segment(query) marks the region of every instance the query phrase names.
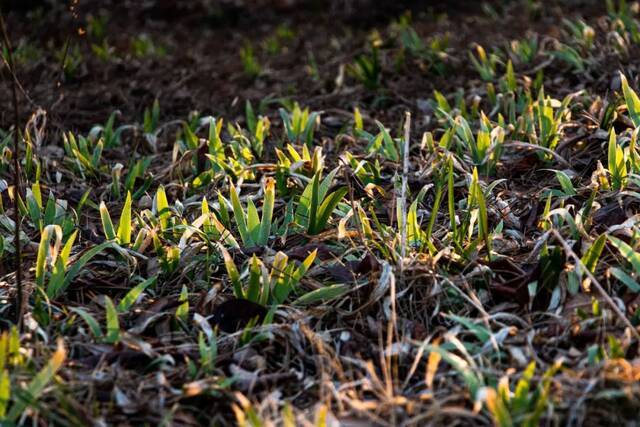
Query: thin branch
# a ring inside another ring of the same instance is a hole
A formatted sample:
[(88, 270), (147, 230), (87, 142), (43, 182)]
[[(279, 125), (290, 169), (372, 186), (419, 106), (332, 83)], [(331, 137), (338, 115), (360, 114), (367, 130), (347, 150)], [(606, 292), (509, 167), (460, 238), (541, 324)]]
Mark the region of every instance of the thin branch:
[(401, 229), (401, 258), (399, 262), (399, 268), (401, 275), (403, 271), (403, 265), (406, 255), (407, 233), (407, 209), (406, 205), (408, 180), (409, 160), (410, 139), (411, 123), (411, 113), (407, 111), (405, 114), (404, 139), (403, 156), (403, 162), (402, 183), (401, 194), (397, 208), (400, 209)]
[(9, 72), (11, 76), (12, 93), (14, 114), (13, 153), (14, 179), (14, 213), (15, 231), (14, 240), (16, 260), (16, 304), (15, 323), (21, 331), (24, 309), (24, 291), (22, 281), (22, 260), (20, 236), (21, 224), (21, 218), (18, 201), (22, 193), (21, 173), (20, 166), (19, 135), (19, 109), (17, 91), (18, 85), (10, 40), (7, 31), (3, 15), (0, 12), (0, 25), (4, 44), (7, 52)]

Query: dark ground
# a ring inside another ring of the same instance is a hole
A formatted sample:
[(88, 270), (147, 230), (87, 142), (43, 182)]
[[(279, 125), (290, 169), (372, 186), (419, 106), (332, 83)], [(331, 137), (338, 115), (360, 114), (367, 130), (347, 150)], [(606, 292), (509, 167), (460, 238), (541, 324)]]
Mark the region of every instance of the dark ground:
[[(461, 60), (452, 76), (427, 75), (412, 67), (386, 76), (384, 92), (376, 97), (350, 84), (336, 89), (335, 81), (341, 66), (348, 63), (365, 48), (368, 33), (383, 28), (407, 10), (413, 12), (414, 26), (421, 36), (449, 32), (451, 50), (466, 49), (472, 43), (499, 45), (532, 31), (554, 35), (559, 18), (579, 14), (584, 17), (601, 15), (604, 8), (591, 1), (546, 1), (544, 16), (531, 24), (518, 14), (509, 15), (498, 29), (486, 19), (481, 2), (464, 0), (450, 1), (406, 1), (334, 0), (327, 2), (299, 1), (288, 7), (286, 1), (273, 1), (279, 7), (255, 6), (229, 1), (84, 1), (74, 2), (73, 11), (62, 1), (43, 9), (10, 11), (7, 18), (10, 35), (15, 44), (26, 43), (39, 53), (37, 60), (19, 64), (18, 72), (23, 88), (21, 103), (24, 116), (39, 107), (46, 110), (53, 127), (84, 130), (104, 121), (114, 109), (120, 111), (124, 122), (139, 120), (140, 113), (157, 98), (162, 106), (163, 121), (186, 116), (193, 110), (206, 114), (230, 116), (242, 112), (245, 100), (257, 101), (267, 96), (299, 99), (313, 109), (334, 108), (350, 111), (356, 104), (375, 107), (376, 113), (398, 119), (404, 109), (416, 110), (416, 100), (429, 98), (435, 87), (444, 94), (463, 85), (472, 73), (468, 61)], [(279, 25), (290, 27), (295, 35), (276, 56), (257, 52), (264, 74), (255, 80), (244, 75), (239, 51), (246, 40), (257, 46), (274, 33)], [(114, 52), (107, 61), (91, 56), (91, 45), (98, 42), (86, 33), (88, 17), (107, 17), (104, 38)], [(167, 52), (162, 58), (138, 58), (131, 54), (131, 38), (144, 33)], [(70, 47), (67, 56), (77, 46), (83, 58), (72, 77), (63, 75), (61, 63), (67, 42)], [(11, 124), (9, 87), (5, 84), (1, 96), (0, 126)], [(307, 66), (311, 51), (317, 64), (319, 79), (312, 79)], [(507, 2), (494, 2), (497, 7), (511, 7)]]

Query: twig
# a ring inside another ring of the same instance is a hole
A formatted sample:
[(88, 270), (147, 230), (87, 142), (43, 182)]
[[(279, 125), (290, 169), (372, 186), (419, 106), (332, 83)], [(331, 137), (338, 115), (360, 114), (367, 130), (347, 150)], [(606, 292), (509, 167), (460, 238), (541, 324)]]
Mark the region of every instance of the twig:
[(400, 209), (400, 218), (402, 222), (400, 225), (401, 229), (401, 258), (399, 262), (399, 270), (401, 275), (403, 272), (403, 265), (406, 255), (407, 231), (407, 220), (406, 197), (408, 182), (409, 156), (411, 122), (411, 113), (407, 111), (405, 114), (404, 139), (403, 158), (402, 186), (398, 209)]
[(22, 328), (24, 296), (24, 292), (22, 284), (22, 260), (20, 236), (21, 224), (21, 218), (18, 201), (22, 193), (21, 173), (20, 166), (19, 135), (19, 109), (17, 93), (17, 82), (11, 44), (8, 35), (3, 15), (0, 12), (0, 24), (2, 33), (3, 41), (7, 51), (9, 71), (11, 76), (13, 105), (14, 111), (13, 157), (14, 173), (14, 213), (15, 231), (14, 240), (16, 260), (16, 307), (15, 322), (19, 330)]
[[(387, 369), (385, 372), (385, 387), (388, 399), (392, 401), (394, 394), (394, 384), (397, 382), (393, 380), (395, 371), (396, 375), (398, 371), (393, 369), (394, 362), (393, 357), (393, 349), (394, 337), (400, 341), (400, 337), (398, 333), (397, 323), (396, 300), (397, 296), (396, 291), (396, 283), (394, 274), (390, 275), (390, 276), (390, 304), (391, 312), (387, 324), (387, 337), (386, 350), (382, 350), (385, 354), (384, 360), (386, 361), (385, 365)], [(395, 411), (392, 414), (392, 421), (391, 425), (397, 425)], [(399, 376), (395, 375), (396, 379)]]
[(0, 55), (2, 62), (9, 70), (10, 74), (14, 80), (18, 90), (22, 96), (33, 108), (38, 106), (32, 98), (31, 98), (15, 75), (8, 60), (4, 55)]
[(624, 313), (620, 309), (617, 305), (590, 271), (583, 263), (578, 256), (560, 234), (557, 230), (553, 229), (551, 231), (564, 248), (566, 253), (572, 257), (580, 266), (600, 294), (613, 311), (623, 322), (627, 326), (638, 341), (640, 341), (640, 334), (636, 328), (631, 323)]

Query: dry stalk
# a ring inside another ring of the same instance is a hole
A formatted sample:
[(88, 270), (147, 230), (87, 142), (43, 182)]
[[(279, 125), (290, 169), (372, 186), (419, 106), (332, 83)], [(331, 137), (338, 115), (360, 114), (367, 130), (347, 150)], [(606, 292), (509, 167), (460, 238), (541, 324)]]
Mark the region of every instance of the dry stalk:
[(406, 255), (407, 231), (407, 212), (406, 201), (408, 182), (409, 156), (411, 121), (411, 113), (407, 111), (405, 114), (404, 137), (403, 158), (403, 163), (402, 182), (401, 193), (397, 209), (400, 209), (400, 218), (402, 222), (400, 225), (401, 229), (401, 258), (398, 265), (401, 278), (403, 273), (403, 265)]

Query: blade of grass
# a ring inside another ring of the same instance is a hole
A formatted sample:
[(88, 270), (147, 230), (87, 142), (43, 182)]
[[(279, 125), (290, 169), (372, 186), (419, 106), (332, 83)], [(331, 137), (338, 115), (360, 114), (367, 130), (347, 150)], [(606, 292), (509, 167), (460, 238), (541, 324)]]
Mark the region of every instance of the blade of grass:
[(244, 211), (241, 204), (236, 190), (234, 185), (230, 183), (230, 197), (233, 210), (234, 216), (238, 230), (245, 245), (251, 246), (250, 243), (252, 240), (248, 229)]
[(131, 241), (132, 228), (131, 217), (131, 213), (132, 199), (131, 194), (132, 193), (128, 192), (124, 204), (119, 222), (118, 230), (117, 235), (118, 242), (122, 245), (129, 245)]
[(106, 323), (107, 321), (107, 332), (105, 338), (105, 342), (110, 344), (114, 344), (118, 342), (120, 338), (120, 328), (118, 316), (118, 313), (114, 305), (112, 299), (105, 295)]
[(107, 240), (116, 240), (116, 233), (107, 207), (105, 203), (101, 201), (99, 210), (104, 233)]
[(136, 302), (145, 289), (151, 285), (155, 284), (157, 280), (157, 276), (154, 276), (143, 281), (127, 292), (125, 296), (119, 303), (117, 307), (119, 313), (123, 313), (128, 311)]
[(85, 322), (88, 326), (94, 336), (97, 340), (102, 341), (104, 337), (103, 333), (96, 319), (89, 313), (83, 309), (79, 307), (70, 307), (69, 309), (80, 316)]
[(270, 178), (265, 181), (264, 199), (264, 203), (262, 208), (262, 212), (259, 236), (258, 241), (258, 245), (266, 245), (270, 236), (275, 198), (275, 181)]
[(25, 397), (17, 400), (11, 408), (5, 420), (12, 424), (21, 416), (29, 405), (38, 400), (45, 388), (53, 379), (58, 370), (61, 368), (66, 358), (66, 351), (62, 339), (58, 339), (57, 348), (53, 355), (44, 368), (38, 372), (38, 373), (30, 383), (24, 393)]

